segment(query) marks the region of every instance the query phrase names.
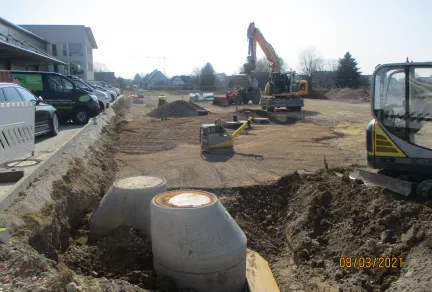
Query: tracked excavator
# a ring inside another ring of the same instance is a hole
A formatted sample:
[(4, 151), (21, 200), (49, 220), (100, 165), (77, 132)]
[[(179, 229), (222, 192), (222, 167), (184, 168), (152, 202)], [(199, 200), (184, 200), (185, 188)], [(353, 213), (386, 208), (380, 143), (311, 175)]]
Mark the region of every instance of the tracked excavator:
[(371, 104), (371, 111), (374, 118), (366, 127), (366, 145), (368, 166), (379, 171), (367, 171), (361, 170), (359, 176), (365, 180), (403, 195), (416, 195), (431, 198), (432, 194), (432, 62), (410, 62), (398, 63), (378, 65), (375, 70), (372, 77)]
[(244, 65), (244, 72), (249, 76), (250, 80), (254, 80), (254, 71), (256, 67), (256, 63), (257, 59), (256, 54), (256, 45), (258, 43), (270, 63), (271, 73), (269, 82), (266, 84), (264, 93), (267, 97), (261, 99), (261, 104), (263, 108), (269, 112), (273, 112), (277, 108), (285, 107), (299, 112), (304, 105), (304, 101), (301, 97), (308, 94), (308, 84), (306, 80), (301, 80), (295, 71), (281, 72), (281, 66), (279, 57), (270, 43), (268, 43), (259, 29), (255, 27), (255, 23), (253, 22), (248, 26), (247, 35), (249, 46), (247, 61)]

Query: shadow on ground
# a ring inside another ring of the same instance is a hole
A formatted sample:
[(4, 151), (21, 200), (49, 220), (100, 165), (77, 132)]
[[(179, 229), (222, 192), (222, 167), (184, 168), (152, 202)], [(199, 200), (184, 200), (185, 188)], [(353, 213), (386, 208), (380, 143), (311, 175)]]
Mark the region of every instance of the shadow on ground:
[(257, 159), (262, 160), (264, 159), (263, 155), (253, 154), (242, 153), (231, 151), (232, 152), (218, 153), (201, 152), (201, 155), (202, 159), (208, 162), (214, 163), (215, 162), (225, 162), (229, 160), (235, 156), (251, 157)]

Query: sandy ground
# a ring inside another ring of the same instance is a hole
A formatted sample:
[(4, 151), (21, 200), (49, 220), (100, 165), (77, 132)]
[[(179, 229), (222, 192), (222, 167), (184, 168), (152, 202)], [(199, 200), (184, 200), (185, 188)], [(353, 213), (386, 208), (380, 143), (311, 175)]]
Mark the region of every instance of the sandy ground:
[[(251, 130), (240, 136), (235, 142), (235, 156), (201, 155), (199, 140), (199, 125), (213, 122), (218, 118), (229, 122), (235, 114), (242, 118), (242, 113), (235, 113), (235, 107), (222, 108), (207, 102), (199, 104), (211, 111), (211, 115), (204, 117), (174, 118), (162, 121), (145, 116), (156, 104), (156, 97), (148, 97), (146, 105), (134, 104), (127, 112), (120, 136), (120, 150), (116, 157), (121, 166), (116, 177), (121, 178), (133, 175), (157, 175), (166, 177), (170, 186), (219, 187), (228, 187), (250, 185), (276, 180), (281, 176), (299, 169), (313, 171), (324, 167), (324, 156), (330, 167), (339, 166), (348, 166), (354, 164), (365, 165), (364, 138), (364, 128), (370, 118), (369, 112), (369, 104), (334, 101), (306, 100), (307, 116), (305, 120), (283, 124), (257, 125)], [(169, 96), (168, 102), (182, 98)]]

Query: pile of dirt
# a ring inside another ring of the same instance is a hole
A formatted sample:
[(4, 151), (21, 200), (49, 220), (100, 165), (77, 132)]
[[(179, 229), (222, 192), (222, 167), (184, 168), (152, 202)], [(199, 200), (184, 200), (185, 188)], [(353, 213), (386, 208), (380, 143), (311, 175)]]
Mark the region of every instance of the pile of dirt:
[(304, 97), (307, 98), (312, 99), (316, 99), (325, 100), (330, 98), (326, 95), (327, 93), (326, 91), (318, 90), (312, 90), (308, 92), (308, 94)]
[(205, 109), (197, 105), (192, 102), (183, 101), (182, 99), (177, 101), (171, 102), (156, 108), (149, 113), (148, 112), (148, 116), (155, 118), (160, 118), (160, 114), (163, 109), (164, 111), (164, 117), (171, 117), (176, 118), (187, 117), (198, 116), (197, 110), (203, 110)]
[(363, 88), (359, 89), (343, 88), (338, 88), (334, 89), (331, 89), (328, 93), (327, 91), (326, 95), (329, 99), (340, 100), (353, 100), (366, 101), (370, 101), (370, 89)]
[(91, 244), (85, 244), (89, 230), (87, 225), (77, 233), (75, 239), (75, 244), (69, 247), (67, 251), (61, 255), (61, 260), (70, 268), (76, 272), (83, 275), (95, 277), (105, 277), (111, 279), (123, 280), (142, 288), (151, 289), (155, 289), (157, 284), (155, 275), (152, 268), (152, 261), (151, 244), (149, 240), (142, 237), (135, 231), (129, 228), (122, 228), (103, 238)]
[[(222, 196), (221, 200), (231, 214), (247, 235), (249, 247), (257, 251), (269, 260), (281, 290), (314, 291), (325, 289), (344, 291), (385, 291), (391, 286), (392, 291), (409, 291), (431, 285), (431, 280), (426, 276), (416, 275), (421, 281), (406, 276), (400, 277), (408, 268), (415, 269), (420, 261), (424, 270), (432, 269), (432, 204), (421, 202), (404, 200), (387, 191), (378, 188), (365, 186), (360, 180), (354, 181), (349, 178), (346, 170), (341, 169), (336, 171), (320, 172), (313, 174), (294, 174), (282, 178), (274, 185), (241, 188), (233, 194)], [(380, 257), (392, 257), (397, 268), (358, 268), (340, 268), (340, 257), (368, 257), (372, 259)], [(296, 265), (295, 269), (289, 270), (290, 264)], [(399, 264), (402, 258), (402, 270)]]

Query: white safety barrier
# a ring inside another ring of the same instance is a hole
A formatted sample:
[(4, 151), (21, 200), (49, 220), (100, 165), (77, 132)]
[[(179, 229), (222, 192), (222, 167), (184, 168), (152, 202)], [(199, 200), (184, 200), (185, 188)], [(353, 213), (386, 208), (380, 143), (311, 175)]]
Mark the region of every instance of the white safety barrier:
[(35, 148), (34, 134), (35, 120), (35, 108), (36, 106), (34, 102), (7, 102), (5, 103), (0, 103), (0, 164), (3, 163), (14, 160), (25, 154), (33, 153)]

